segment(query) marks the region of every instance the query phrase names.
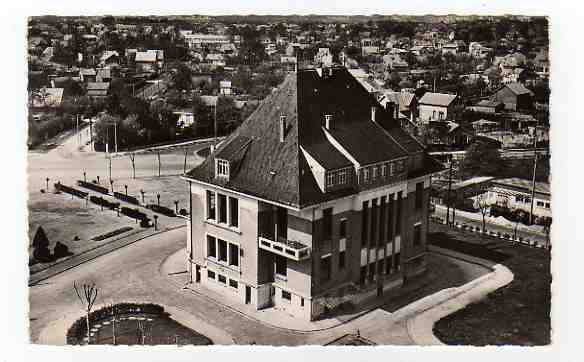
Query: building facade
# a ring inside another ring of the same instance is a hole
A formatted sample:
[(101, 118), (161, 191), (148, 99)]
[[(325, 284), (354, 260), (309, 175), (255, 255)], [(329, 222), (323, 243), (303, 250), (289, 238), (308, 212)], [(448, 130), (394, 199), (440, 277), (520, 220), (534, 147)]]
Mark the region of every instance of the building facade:
[(441, 167), (427, 156), (423, 147), (400, 128), (398, 122), (342, 67), (309, 69), (289, 74), (281, 86), (261, 103), (257, 110), (198, 167), (184, 175), (191, 191), (187, 247), (190, 281), (214, 290), (229, 298), (256, 308), (274, 308), (306, 320), (314, 320), (347, 302), (355, 303), (365, 296), (373, 297), (400, 285), (409, 277), (424, 271), (430, 183), (430, 175)]

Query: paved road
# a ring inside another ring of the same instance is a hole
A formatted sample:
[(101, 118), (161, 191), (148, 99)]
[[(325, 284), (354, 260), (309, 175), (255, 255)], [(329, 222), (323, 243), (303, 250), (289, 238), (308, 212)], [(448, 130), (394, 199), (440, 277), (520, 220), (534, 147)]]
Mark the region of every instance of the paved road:
[[(546, 244), (546, 239), (545, 235), (533, 232), (517, 229), (517, 236), (532, 240), (544, 245)], [(509, 227), (487, 223), (485, 228), (489, 231), (500, 232), (503, 234), (507, 233), (512, 236), (514, 235), (514, 229)], [(465, 223), (471, 225), (482, 227), (482, 223), (481, 221), (469, 218), (459, 213), (455, 213), (455, 221), (461, 223)], [(441, 208), (437, 207), (435, 211), (434, 210), (434, 215), (441, 217), (444, 219), (446, 218), (446, 211)]]

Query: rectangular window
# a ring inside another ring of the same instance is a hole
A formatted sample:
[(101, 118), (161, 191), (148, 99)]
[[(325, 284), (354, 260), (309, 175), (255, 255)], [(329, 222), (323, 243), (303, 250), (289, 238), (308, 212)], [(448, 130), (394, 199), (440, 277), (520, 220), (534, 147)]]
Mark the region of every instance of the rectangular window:
[(539, 207), (543, 207), (544, 206), (544, 202), (542, 201), (537, 201), (537, 206)]
[(364, 168), (363, 171), (363, 183), (365, 183), (369, 182), (369, 170), (368, 168)]
[(231, 279), (229, 281), (229, 286), (235, 289), (238, 289), (238, 281)]
[(335, 176), (334, 172), (327, 172), (326, 179), (327, 180), (326, 185), (328, 187), (332, 187), (334, 184), (334, 176)]
[(378, 275), (382, 275), (384, 270), (384, 261), (385, 260), (381, 259), (377, 261), (377, 273)]
[(375, 198), (371, 200), (371, 226), (370, 239), (372, 243), (376, 243), (378, 234), (377, 231), (378, 231), (377, 227), (378, 225), (377, 221), (378, 211), (378, 200), (379, 199)]
[(392, 260), (391, 255), (386, 257), (385, 266), (385, 272), (386, 274), (390, 274), (392, 270)]
[(282, 256), (278, 255), (276, 256), (275, 257), (275, 273), (281, 276), (287, 277), (287, 259)]
[(515, 201), (518, 202), (523, 202), (523, 197), (522, 195), (518, 195), (516, 196), (515, 197)]
[(387, 209), (386, 211), (386, 196), (382, 196), (380, 199), (379, 212), (380, 215), (379, 220), (379, 239), (378, 237), (379, 243), (377, 244), (382, 244), (381, 242), (386, 240), (386, 225), (385, 221)]
[(207, 236), (207, 256), (210, 257), (216, 258), (217, 256), (216, 244), (216, 240), (215, 237), (209, 236)]
[(377, 166), (373, 166), (375, 167), (372, 167), (372, 181), (375, 181), (377, 177), (377, 171), (378, 173)]
[(385, 178), (387, 174), (387, 168), (386, 164), (383, 164), (381, 167), (381, 178)]
[(362, 220), (361, 227), (362, 231), (361, 236), (361, 245), (363, 246), (367, 245), (368, 237), (368, 228), (367, 228), (369, 216), (368, 213), (368, 201), (363, 201), (362, 206)]
[(229, 243), (229, 265), (235, 266), (238, 267), (239, 265), (239, 245)]
[(393, 239), (393, 218), (394, 198), (394, 194), (390, 194), (388, 197), (387, 208), (388, 215), (387, 220), (387, 240), (389, 241)]
[(305, 298), (301, 297), (300, 304), (301, 307), (304, 307), (304, 299)]
[(545, 203), (545, 208), (550, 209), (550, 203), (548, 202)]
[(328, 208), (323, 210), (323, 229), (322, 240), (331, 240), (332, 236), (332, 214), (333, 210), (332, 208)]
[(222, 262), (227, 262), (227, 242), (223, 240), (219, 239), (218, 240), (218, 260)]
[(395, 256), (395, 262), (394, 269), (399, 272), (401, 264), (400, 257), (400, 253), (396, 253)]
[(415, 197), (415, 208), (416, 210), (420, 210), (422, 209), (423, 201), (423, 186), (424, 186), (423, 182), (420, 182), (416, 184)]
[(344, 269), (346, 264), (346, 251), (343, 251), (339, 252), (339, 269)]
[(217, 160), (217, 175), (222, 176), (229, 176), (229, 165), (228, 161), (224, 160)]
[(375, 277), (375, 263), (373, 262), (369, 264), (368, 269), (368, 273), (369, 281), (370, 283), (374, 281)]
[(401, 191), (397, 193), (397, 201), (396, 199), (397, 204), (396, 217), (395, 231), (395, 235), (400, 235), (401, 231), (402, 217), (402, 202), (403, 204), (402, 195), (402, 191)]
[(215, 272), (214, 272), (210, 270), (208, 270), (207, 275), (208, 275), (208, 279), (211, 279), (215, 280)]
[(239, 213), (238, 200), (237, 198), (229, 197), (230, 215), (230, 226), (237, 227), (238, 227), (239, 217)]
[(364, 285), (365, 283), (366, 278), (367, 270), (366, 266), (362, 266), (360, 270), (360, 277), (359, 281), (360, 285)]
[(331, 279), (331, 257), (329, 254), (329, 256), (322, 258), (321, 257), (320, 267), (321, 281), (327, 281)]
[(216, 210), (215, 197), (215, 193), (212, 191), (206, 191), (207, 197), (207, 219), (215, 220), (216, 218)]
[(291, 301), (291, 293), (287, 291), (283, 290), (281, 292), (282, 299), (286, 300)]
[(347, 219), (342, 219), (341, 221), (340, 219), (339, 230), (339, 238), (341, 238), (342, 239), (347, 237)]
[(227, 196), (222, 194), (218, 194), (218, 202), (219, 216), (219, 220), (217, 220), (221, 223), (227, 223)]
[(415, 246), (419, 246), (421, 243), (421, 237), (422, 239), (421, 230), (421, 226), (420, 224), (414, 226), (413, 245)]
[(342, 170), (338, 172), (338, 183), (339, 185), (343, 185), (347, 183), (347, 170)]
[(390, 162), (389, 166), (390, 168), (390, 176), (393, 176), (395, 172), (395, 164), (394, 162)]
[(405, 162), (404, 160), (400, 160), (399, 162), (398, 160), (398, 166), (397, 164), (398, 169), (398, 173), (400, 173), (404, 172), (405, 168)]
[(218, 281), (223, 284), (226, 284), (227, 282), (227, 280), (225, 276), (220, 274), (218, 274)]

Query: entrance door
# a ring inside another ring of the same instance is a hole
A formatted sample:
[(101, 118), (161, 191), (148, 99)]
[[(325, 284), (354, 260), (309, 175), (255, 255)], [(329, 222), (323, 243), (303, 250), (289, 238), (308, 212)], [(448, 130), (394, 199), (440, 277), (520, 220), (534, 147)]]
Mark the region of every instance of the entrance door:
[(196, 282), (199, 283), (201, 278), (200, 266), (198, 265), (196, 265), (196, 269), (195, 278)]
[(251, 288), (250, 286), (246, 286), (245, 291), (245, 304), (250, 304), (251, 302)]

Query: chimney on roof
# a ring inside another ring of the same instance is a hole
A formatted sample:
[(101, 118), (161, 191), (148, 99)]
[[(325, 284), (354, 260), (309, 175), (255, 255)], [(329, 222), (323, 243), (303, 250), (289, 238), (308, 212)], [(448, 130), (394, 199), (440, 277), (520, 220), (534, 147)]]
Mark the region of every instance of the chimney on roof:
[(286, 116), (284, 115), (280, 115), (279, 128), (279, 136), (280, 142), (284, 142), (285, 134), (287, 125), (286, 122)]
[(329, 130), (332, 128), (333, 124), (332, 125), (333, 120), (333, 116), (330, 114), (325, 114), (325, 127), (328, 131)]

